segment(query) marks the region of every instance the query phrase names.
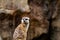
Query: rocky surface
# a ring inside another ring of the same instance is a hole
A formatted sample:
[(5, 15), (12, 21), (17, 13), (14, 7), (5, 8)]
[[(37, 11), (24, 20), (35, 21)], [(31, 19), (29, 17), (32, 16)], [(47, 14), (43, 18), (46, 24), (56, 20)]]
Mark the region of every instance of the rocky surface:
[[(53, 22), (51, 22), (53, 26), (51, 26), (53, 28), (57, 26), (59, 27), (60, 26), (59, 24), (60, 24), (59, 17), (60, 17), (59, 15), (60, 15), (60, 14), (57, 15), (57, 12), (58, 10), (57, 10), (56, 2), (57, 4), (59, 4), (59, 0), (58, 3), (57, 3), (57, 1), (55, 1), (53, 0), (51, 1), (51, 0), (48, 1), (48, 0), (30, 0), (28, 2), (30, 7), (31, 12), (30, 13), (22, 12), (18, 10), (16, 12), (14, 12), (15, 14), (13, 15), (2, 13), (0, 14), (0, 34), (3, 40), (12, 40), (12, 35), (13, 35), (14, 30), (20, 24), (21, 21), (20, 21), (23, 16), (27, 16), (30, 17), (30, 27), (28, 31), (28, 36), (27, 36), (27, 40), (48, 40), (48, 36), (47, 35), (48, 35), (48, 32), (50, 27), (49, 25), (51, 24), (49, 23), (51, 18), (51, 17)], [(53, 40), (55, 37), (54, 37), (56, 34), (53, 33), (53, 34), (50, 35), (53, 35), (53, 39), (52, 40)], [(52, 31), (56, 33), (58, 32)], [(57, 37), (59, 38), (57, 34)], [(55, 30), (55, 29), (52, 29)], [(54, 14), (52, 15), (52, 14)], [(60, 34), (58, 33), (58, 34)], [(59, 5), (58, 5), (59, 6)], [(56, 8), (56, 9), (55, 9)], [(59, 13), (59, 12), (58, 12)], [(57, 30), (57, 29), (56, 30)], [(52, 37), (52, 36), (51, 37)], [(56, 39), (57, 39), (57, 38)]]

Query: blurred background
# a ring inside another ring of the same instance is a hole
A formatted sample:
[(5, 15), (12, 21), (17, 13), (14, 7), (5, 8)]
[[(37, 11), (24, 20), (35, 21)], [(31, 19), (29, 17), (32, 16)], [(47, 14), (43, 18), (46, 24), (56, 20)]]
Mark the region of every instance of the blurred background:
[[(60, 0), (28, 0), (28, 4), (30, 8), (31, 11), (29, 13), (25, 12), (21, 12), (20, 10), (16, 10), (13, 15), (7, 14), (2, 12), (2, 14), (0, 11), (0, 40), (12, 40), (12, 38), (15, 28), (22, 22), (20, 21), (23, 16), (27, 16), (30, 17), (30, 26), (28, 32), (27, 36), (28, 34), (27, 39), (28, 40), (60, 40)], [(17, 8), (16, 7), (16, 5), (15, 7), (13, 3), (12, 0), (8, 0), (10, 1), (6, 0), (0, 0), (0, 8), (13, 9)], [(5, 5), (8, 1), (8, 7)], [(18, 1), (21, 1), (19, 0), (17, 1), (16, 1), (19, 5)], [(13, 0), (14, 1), (16, 0)], [(24, 1), (25, 0), (23, 0), (23, 1)], [(11, 4), (11, 2), (12, 2), (12, 3)], [(10, 3), (10, 4), (9, 5), (9, 3)]]

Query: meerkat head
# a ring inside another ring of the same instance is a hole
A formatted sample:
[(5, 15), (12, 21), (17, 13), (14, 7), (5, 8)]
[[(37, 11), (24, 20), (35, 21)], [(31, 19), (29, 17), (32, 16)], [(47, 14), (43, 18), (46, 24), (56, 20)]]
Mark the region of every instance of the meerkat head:
[(24, 23), (28, 24), (29, 23), (29, 19), (31, 18), (28, 17), (22, 17), (22, 18), (21, 22)]

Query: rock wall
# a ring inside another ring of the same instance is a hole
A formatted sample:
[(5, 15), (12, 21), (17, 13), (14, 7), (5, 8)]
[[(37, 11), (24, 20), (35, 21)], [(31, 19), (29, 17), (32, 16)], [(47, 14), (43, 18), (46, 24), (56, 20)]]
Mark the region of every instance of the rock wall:
[[(48, 34), (49, 26), (49, 21), (48, 21), (50, 17), (49, 8), (48, 7), (49, 1), (45, 0), (29, 0), (29, 3), (28, 1), (30, 8), (31, 12), (29, 13), (22, 12), (18, 10), (15, 12), (14, 11), (15, 15), (13, 15), (2, 13), (0, 15), (0, 34), (3, 40), (12, 40), (12, 36), (15, 28), (20, 24), (20, 21), (23, 16), (27, 16), (30, 17), (30, 27), (28, 31), (28, 33), (27, 40), (33, 40), (33, 38), (40, 36), (43, 34)], [(41, 40), (46, 40), (45, 37), (48, 38), (46, 36), (41, 38), (43, 39)], [(39, 38), (39, 40), (40, 40), (40, 39)]]

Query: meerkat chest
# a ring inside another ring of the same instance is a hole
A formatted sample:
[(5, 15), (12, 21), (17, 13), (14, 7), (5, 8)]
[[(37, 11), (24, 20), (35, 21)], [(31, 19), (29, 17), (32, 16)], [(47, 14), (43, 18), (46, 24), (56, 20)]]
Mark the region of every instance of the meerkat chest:
[(27, 34), (26, 28), (24, 24), (20, 24), (18, 27), (20, 33), (21, 31), (24, 35), (25, 37)]
[(18, 26), (15, 30), (13, 37), (14, 39), (18, 40), (23, 39), (21, 40), (25, 40), (27, 36), (27, 33), (24, 27), (20, 25), (21, 26)]

